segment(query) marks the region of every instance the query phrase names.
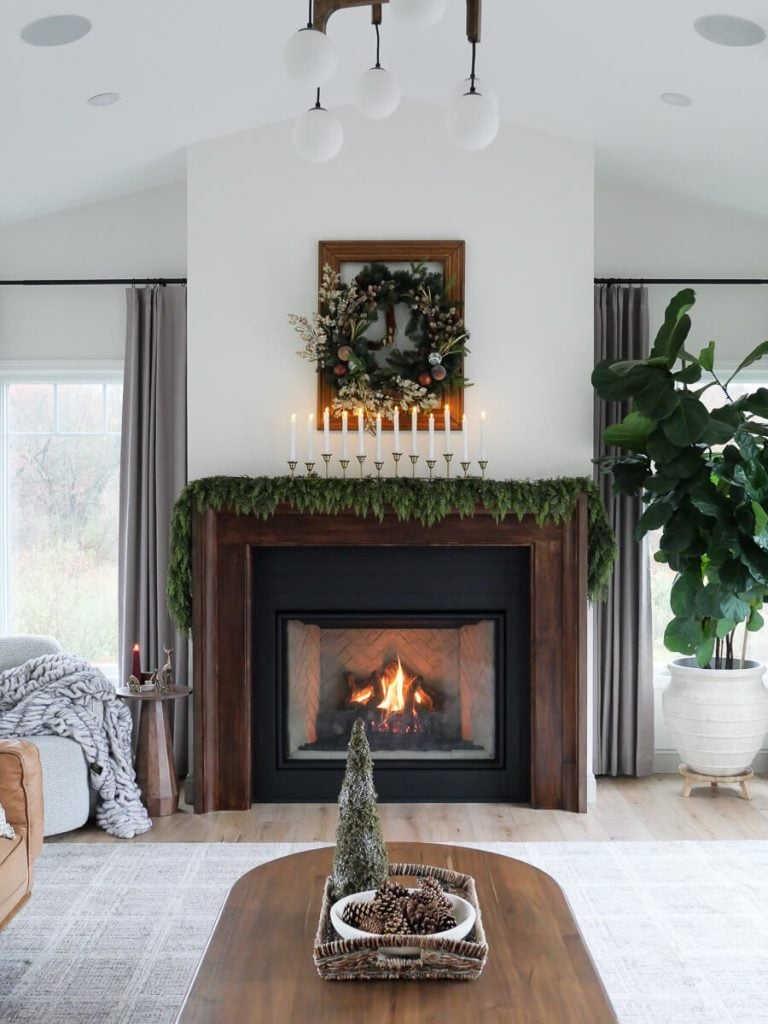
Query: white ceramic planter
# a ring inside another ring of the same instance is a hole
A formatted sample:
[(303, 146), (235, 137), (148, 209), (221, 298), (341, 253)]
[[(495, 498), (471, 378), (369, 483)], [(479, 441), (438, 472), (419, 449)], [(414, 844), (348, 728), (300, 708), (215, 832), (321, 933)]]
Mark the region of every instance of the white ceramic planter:
[(682, 762), (694, 771), (709, 775), (735, 775), (749, 768), (768, 731), (768, 689), (763, 685), (764, 665), (748, 661), (743, 669), (703, 669), (692, 658), (677, 660), (669, 665), (672, 680), (662, 696), (664, 720), (671, 733)]

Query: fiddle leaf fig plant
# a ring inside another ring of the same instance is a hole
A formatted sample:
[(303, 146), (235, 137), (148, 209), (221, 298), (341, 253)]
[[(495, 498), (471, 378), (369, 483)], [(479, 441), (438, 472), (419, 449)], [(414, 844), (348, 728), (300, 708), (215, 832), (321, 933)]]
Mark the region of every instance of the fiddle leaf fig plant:
[(671, 618), (665, 632), (665, 646), (671, 651), (695, 657), (700, 667), (735, 668), (740, 661), (734, 655), (735, 630), (745, 624), (740, 663), (744, 661), (748, 634), (763, 627), (761, 610), (768, 594), (768, 391), (762, 387), (736, 398), (729, 389), (740, 372), (768, 354), (768, 340), (757, 346), (727, 378), (715, 370), (715, 342), (711, 341), (696, 355), (685, 348), (691, 327), (690, 312), (695, 302), (695, 291), (685, 288), (671, 300), (648, 360), (602, 360), (593, 371), (592, 383), (600, 399), (632, 403), (623, 421), (604, 430), (604, 443), (621, 451), (598, 460), (611, 475), (615, 493), (642, 496), (645, 507), (635, 532), (638, 540), (653, 530), (662, 530), (656, 561), (667, 563), (677, 574), (671, 592)]

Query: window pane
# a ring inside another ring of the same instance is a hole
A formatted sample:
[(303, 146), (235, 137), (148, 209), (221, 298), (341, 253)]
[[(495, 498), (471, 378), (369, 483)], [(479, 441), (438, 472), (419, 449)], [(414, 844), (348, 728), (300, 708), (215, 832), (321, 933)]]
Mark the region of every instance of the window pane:
[(122, 407), (123, 389), (122, 384), (110, 384), (106, 386), (106, 431), (112, 433), (120, 433), (122, 420)]
[[(100, 664), (117, 662), (117, 551), (119, 436), (101, 433), (95, 436), (62, 436), (50, 435), (10, 437), (8, 446), (9, 546), (9, 624), (12, 632), (49, 634), (57, 638), (67, 650)], [(60, 390), (83, 388), (81, 408), (93, 410), (101, 402), (102, 385), (65, 386)]]
[(8, 386), (8, 428), (10, 432), (51, 431), (55, 429), (54, 418), (54, 384), (45, 384), (16, 383)]
[(58, 431), (64, 433), (101, 433), (104, 428), (104, 386), (100, 384), (57, 384), (58, 412)]

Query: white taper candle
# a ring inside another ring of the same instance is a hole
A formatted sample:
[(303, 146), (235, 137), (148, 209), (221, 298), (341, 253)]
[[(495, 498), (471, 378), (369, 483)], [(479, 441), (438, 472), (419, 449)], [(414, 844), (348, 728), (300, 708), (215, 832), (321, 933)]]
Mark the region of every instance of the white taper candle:
[(429, 432), (428, 451), (428, 457), (431, 461), (435, 459), (435, 439), (434, 434), (435, 422), (434, 413), (429, 414), (428, 428)]
[(418, 454), (417, 449), (417, 430), (418, 432), (417, 423), (418, 411), (416, 407), (413, 407), (411, 411), (411, 454), (414, 455)]
[(366, 454), (365, 449), (364, 418), (363, 410), (360, 408), (357, 413), (358, 429), (358, 455), (362, 456)]
[(289, 460), (293, 462), (297, 461), (296, 452), (296, 442), (297, 420), (296, 414), (292, 414), (290, 420), (290, 435)]
[(470, 462), (469, 453), (469, 434), (467, 417), (465, 413), (462, 418), (463, 449), (463, 462)]
[(323, 454), (331, 454), (330, 435), (330, 411), (327, 406), (324, 411), (323, 421), (324, 433), (324, 443)]
[(314, 439), (315, 419), (314, 414), (309, 414), (307, 424), (307, 457), (306, 461), (310, 463), (314, 462)]
[(380, 413), (377, 413), (376, 418), (376, 462), (382, 462), (382, 418)]
[(450, 407), (447, 403), (444, 409), (444, 450), (446, 454), (452, 453), (451, 434), (451, 420)]
[(481, 411), (480, 430), (480, 461), (486, 461), (486, 411)]
[(345, 409), (342, 413), (342, 457), (345, 461), (349, 458), (348, 451), (348, 413)]
[(400, 445), (400, 438), (399, 415), (400, 411), (397, 405), (394, 410), (393, 431), (394, 436), (393, 439), (394, 446), (393, 451), (397, 453), (401, 452)]

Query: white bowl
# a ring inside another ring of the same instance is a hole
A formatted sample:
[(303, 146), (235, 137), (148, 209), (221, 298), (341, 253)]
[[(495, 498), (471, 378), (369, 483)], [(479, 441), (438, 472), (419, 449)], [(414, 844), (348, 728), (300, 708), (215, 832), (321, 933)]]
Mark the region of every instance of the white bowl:
[[(453, 914), (457, 922), (456, 926), (443, 931), (433, 933), (428, 937), (444, 938), (455, 940), (464, 939), (471, 931), (475, 924), (476, 914), (474, 907), (466, 900), (454, 894), (446, 893), (447, 898), (451, 902)], [(351, 902), (371, 902), (376, 894), (376, 890), (371, 890), (354, 894), (344, 897), (333, 904), (330, 911), (332, 924), (337, 933), (344, 939), (368, 938), (376, 934), (353, 927), (344, 922), (341, 916), (346, 905)], [(415, 889), (408, 889), (414, 893), (421, 890)]]

